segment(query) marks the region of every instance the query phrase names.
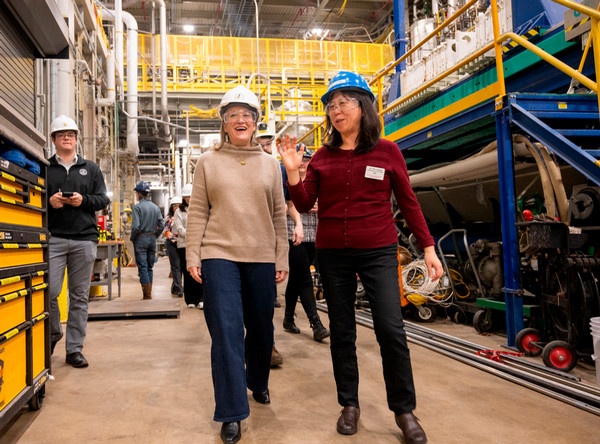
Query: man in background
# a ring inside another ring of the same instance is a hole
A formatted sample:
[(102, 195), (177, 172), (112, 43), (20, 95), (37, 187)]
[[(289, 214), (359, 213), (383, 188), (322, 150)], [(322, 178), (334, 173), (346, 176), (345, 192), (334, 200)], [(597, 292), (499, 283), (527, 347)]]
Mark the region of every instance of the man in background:
[(164, 226), (164, 222), (162, 214), (159, 208), (150, 199), (150, 185), (146, 182), (140, 181), (134, 189), (137, 199), (139, 203), (132, 208), (132, 228), (130, 240), (133, 242), (136, 262), (144, 300), (152, 299), (153, 267), (156, 260), (156, 238), (162, 233)]

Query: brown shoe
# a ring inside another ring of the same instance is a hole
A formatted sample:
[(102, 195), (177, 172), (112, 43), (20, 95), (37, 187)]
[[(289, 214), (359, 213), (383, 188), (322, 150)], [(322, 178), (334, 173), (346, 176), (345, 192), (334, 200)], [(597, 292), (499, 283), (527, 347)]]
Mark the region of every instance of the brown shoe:
[(276, 367), (282, 365), (283, 361), (283, 359), (281, 355), (275, 347), (274, 348), (273, 346), (270, 366), (272, 367)]
[(419, 424), (417, 419), (411, 411), (410, 413), (406, 413), (395, 415), (395, 419), (397, 424), (402, 431), (404, 436), (405, 444), (425, 444), (427, 440), (425, 432)]
[(357, 428), (358, 422), (360, 415), (360, 408), (352, 406), (347, 406), (343, 408), (343, 409), (339, 418), (337, 422), (337, 432), (344, 435), (352, 435), (357, 432)]

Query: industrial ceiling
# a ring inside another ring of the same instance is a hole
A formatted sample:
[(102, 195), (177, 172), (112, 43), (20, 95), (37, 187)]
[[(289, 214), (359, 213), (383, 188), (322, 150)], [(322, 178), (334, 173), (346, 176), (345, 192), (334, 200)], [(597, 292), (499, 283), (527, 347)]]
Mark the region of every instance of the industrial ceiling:
[[(237, 0), (165, 0), (167, 15), (167, 33), (172, 34), (186, 34), (210, 36), (245, 37), (256, 37), (256, 18), (258, 14), (258, 33), (260, 38), (311, 39), (321, 39), (357, 42), (374, 42), (388, 31), (393, 24), (393, 4), (392, 0)], [(146, 0), (123, 0), (122, 7), (136, 18), (140, 31), (152, 32), (152, 9), (158, 7), (157, 2)], [(115, 1), (99, 1), (105, 6), (112, 8)]]

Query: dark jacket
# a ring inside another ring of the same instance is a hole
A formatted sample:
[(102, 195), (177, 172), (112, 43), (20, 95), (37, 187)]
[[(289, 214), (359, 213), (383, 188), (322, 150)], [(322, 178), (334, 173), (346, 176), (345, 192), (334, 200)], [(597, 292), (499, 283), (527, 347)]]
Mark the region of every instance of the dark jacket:
[(104, 208), (111, 203), (106, 193), (106, 188), (103, 176), (97, 164), (78, 156), (77, 164), (70, 168), (69, 172), (57, 162), (55, 155), (50, 158), (47, 173), (47, 192), (48, 198), (60, 190), (76, 192), (82, 195), (82, 203), (78, 208), (67, 204), (57, 210), (48, 204), (48, 220), (49, 230), (52, 236), (61, 238), (77, 240), (89, 240), (97, 242), (99, 234), (95, 212)]

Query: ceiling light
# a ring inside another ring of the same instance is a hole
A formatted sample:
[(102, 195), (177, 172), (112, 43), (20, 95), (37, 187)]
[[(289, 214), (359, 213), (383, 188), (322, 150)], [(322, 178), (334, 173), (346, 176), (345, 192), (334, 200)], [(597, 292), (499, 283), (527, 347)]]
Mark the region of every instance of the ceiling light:
[(321, 28), (315, 28), (312, 30), (312, 34), (316, 36), (320, 36), (323, 31)]
[(189, 33), (193, 32), (195, 28), (193, 25), (186, 24), (188, 25), (184, 25), (183, 28), (184, 32)]
[(185, 139), (180, 139), (177, 146), (180, 147), (187, 147), (188, 143), (189, 142)]

